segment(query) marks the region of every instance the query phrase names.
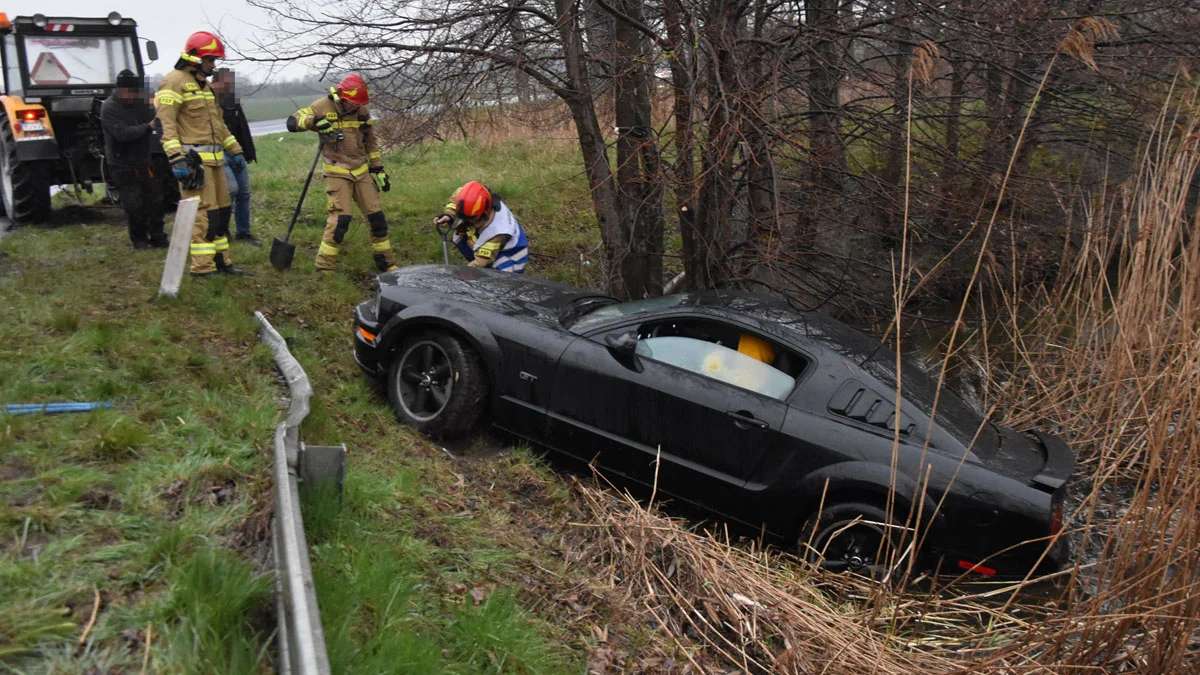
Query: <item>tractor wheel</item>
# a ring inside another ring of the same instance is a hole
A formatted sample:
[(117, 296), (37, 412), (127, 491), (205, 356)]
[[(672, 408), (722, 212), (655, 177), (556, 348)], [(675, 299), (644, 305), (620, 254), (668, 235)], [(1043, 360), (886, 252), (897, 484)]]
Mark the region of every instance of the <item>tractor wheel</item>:
[(44, 221), (49, 219), (51, 208), (49, 185), (43, 168), (37, 164), (20, 162), (16, 156), (16, 142), (11, 124), (7, 116), (0, 110), (0, 205), (7, 216), (16, 224), (30, 223)]

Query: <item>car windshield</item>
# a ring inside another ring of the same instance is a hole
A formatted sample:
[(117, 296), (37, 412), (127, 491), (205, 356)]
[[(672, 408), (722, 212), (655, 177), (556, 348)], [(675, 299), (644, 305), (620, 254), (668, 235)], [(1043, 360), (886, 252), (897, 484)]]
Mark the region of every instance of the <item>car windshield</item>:
[(686, 296), (682, 295), (671, 295), (659, 297), (608, 305), (596, 309), (576, 319), (571, 327), (576, 330), (603, 323), (610, 320), (644, 312), (668, 308), (681, 304)]
[[(933, 413), (933, 402), (937, 396), (937, 409), (934, 421), (965, 446), (972, 446), (972, 440), (979, 434), (973, 448), (978, 453), (986, 448), (995, 447), (995, 429), (990, 423), (986, 423), (982, 415), (948, 387), (943, 386), (939, 396), (936, 380), (907, 358), (901, 358), (901, 372), (904, 397), (913, 403), (926, 415)], [(861, 365), (886, 386), (894, 388), (896, 384), (895, 354), (882, 349)]]
[(90, 85), (113, 85), (118, 73), (125, 69), (138, 72), (134, 57), (131, 38), (123, 36), (76, 36), (41, 35), (25, 37), (24, 42), (26, 61), (29, 65), (29, 81), (31, 86)]

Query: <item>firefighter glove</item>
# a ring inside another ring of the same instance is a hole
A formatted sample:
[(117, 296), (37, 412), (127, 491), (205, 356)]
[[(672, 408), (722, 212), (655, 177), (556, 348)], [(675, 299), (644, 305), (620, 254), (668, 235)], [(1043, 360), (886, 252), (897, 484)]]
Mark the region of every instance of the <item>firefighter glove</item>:
[(453, 222), (453, 217), (449, 215), (445, 214), (441, 214), (435, 218), (435, 226), (440, 228), (445, 227), (449, 227)]
[(370, 172), (379, 190), (386, 192), (390, 191), (390, 177), (381, 165), (380, 167), (371, 167)]
[(186, 155), (175, 159), (172, 163), (172, 170), (180, 184), (181, 188), (189, 190), (200, 190), (204, 183), (204, 174), (203, 163), (198, 153), (193, 150)]
[(190, 173), (189, 166), (185, 157), (181, 156), (171, 163), (172, 171), (176, 179), (182, 183), (184, 181), (189, 177)]
[(232, 170), (235, 174), (239, 174), (246, 169), (247, 165), (244, 155), (239, 153), (230, 157), (228, 162)]
[(335, 128), (330, 120), (321, 117), (314, 125), (314, 129), (321, 134), (329, 134), (334, 132)]

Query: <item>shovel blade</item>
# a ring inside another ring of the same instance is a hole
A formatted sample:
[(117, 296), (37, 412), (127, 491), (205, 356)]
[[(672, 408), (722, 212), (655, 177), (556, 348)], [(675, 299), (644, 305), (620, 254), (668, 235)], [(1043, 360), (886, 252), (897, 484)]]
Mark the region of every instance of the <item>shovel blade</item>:
[(291, 267), (295, 251), (295, 245), (291, 243), (276, 237), (273, 242), (269, 257), (271, 264), (279, 271), (285, 271)]

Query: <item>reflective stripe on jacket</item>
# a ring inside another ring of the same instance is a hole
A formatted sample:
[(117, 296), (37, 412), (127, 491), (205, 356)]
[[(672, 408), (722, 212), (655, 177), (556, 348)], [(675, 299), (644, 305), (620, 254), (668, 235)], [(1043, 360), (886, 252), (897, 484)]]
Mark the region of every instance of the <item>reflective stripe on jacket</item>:
[(339, 105), (330, 96), (326, 96), (297, 111), (294, 116), (299, 129), (314, 130), (316, 122), (321, 119), (327, 119), (345, 135), (341, 141), (326, 142), (322, 151), (325, 164), (326, 175), (360, 175), (364, 167), (382, 166), (381, 155), (376, 142), (373, 120), (366, 106), (360, 107), (352, 113), (342, 114)]

